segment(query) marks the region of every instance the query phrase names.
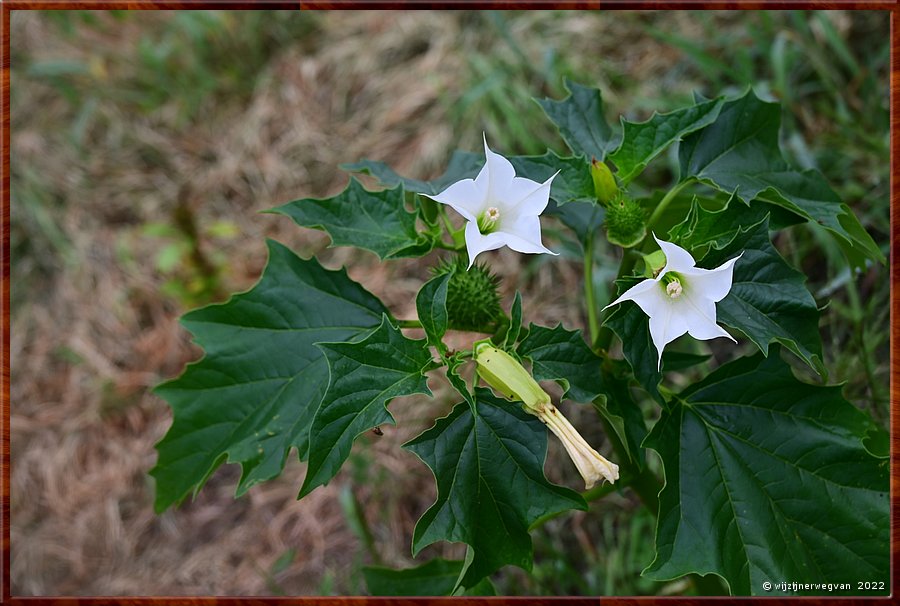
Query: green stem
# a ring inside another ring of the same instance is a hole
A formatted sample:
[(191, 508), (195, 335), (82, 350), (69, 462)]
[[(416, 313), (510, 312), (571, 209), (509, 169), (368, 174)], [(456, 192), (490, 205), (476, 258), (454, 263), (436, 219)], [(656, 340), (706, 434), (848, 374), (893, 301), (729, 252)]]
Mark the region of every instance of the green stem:
[(434, 244), (436, 248), (447, 250), (455, 252), (461, 252), (465, 250), (465, 245), (457, 246), (445, 243), (445, 242), (440, 241)]
[(656, 207), (648, 220), (647, 225), (648, 236), (645, 236), (645, 242), (656, 223), (663, 214), (668, 206), (681, 190), (693, 182), (692, 177), (675, 185), (664, 197)]
[(422, 323), (418, 320), (396, 320), (397, 324), (399, 328), (422, 328)]
[(440, 215), (445, 226), (448, 232), (451, 236), (458, 231), (452, 224), (446, 212), (444, 205), (442, 204), (439, 208)]
[(593, 262), (594, 240), (594, 233), (590, 232), (587, 237), (584, 249), (584, 286), (591, 343), (595, 342), (598, 336), (599, 328), (595, 298), (595, 293), (593, 277)]

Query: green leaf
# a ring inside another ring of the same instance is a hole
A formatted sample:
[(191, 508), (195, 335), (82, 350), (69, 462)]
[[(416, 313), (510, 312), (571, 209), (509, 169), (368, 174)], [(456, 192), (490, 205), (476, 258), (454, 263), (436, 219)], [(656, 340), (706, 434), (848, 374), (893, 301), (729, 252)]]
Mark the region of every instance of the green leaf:
[(556, 217), (574, 232), (579, 241), (584, 246), (588, 236), (596, 232), (604, 222), (606, 212), (603, 207), (593, 202), (570, 202), (561, 206), (552, 201), (542, 215)]
[[(658, 368), (658, 353), (650, 335), (648, 317), (633, 301), (623, 301), (616, 306), (603, 324), (608, 327), (617, 335), (622, 342), (623, 355), (630, 366), (638, 383), (661, 405), (665, 405), (665, 400), (659, 392), (658, 386), (662, 378), (662, 373)], [(628, 278), (615, 281), (620, 295), (642, 280), (638, 278)]]
[(451, 385), (465, 400), (474, 412), (476, 405), (475, 398), (468, 386), (464, 378), (459, 374), (458, 369), (467, 361), (458, 353), (448, 361), (446, 375)]
[(760, 223), (768, 216), (769, 220), (768, 230), (774, 231), (806, 221), (802, 218), (782, 207), (757, 200), (749, 206), (740, 201), (738, 195), (734, 194), (722, 206), (716, 205), (711, 209), (706, 208), (699, 197), (694, 196), (689, 212), (682, 222), (670, 228), (668, 232), (669, 240), (678, 244), (689, 251), (695, 259), (702, 259), (710, 249), (720, 250), (732, 241), (742, 229), (746, 231)]
[(376, 192), (367, 191), (356, 179), (351, 179), (346, 189), (336, 196), (323, 200), (309, 199), (297, 200), (275, 208), (270, 211), (288, 216), (301, 226), (326, 230), (331, 237), (333, 246), (353, 246), (372, 251), (382, 259), (406, 256), (420, 256), (428, 252), (433, 245), (433, 240), (416, 228), (416, 214), (407, 211), (404, 204), (404, 193), (402, 187)]
[(742, 97), (725, 103), (714, 123), (686, 137), (678, 148), (682, 179), (696, 178), (729, 193), (735, 192), (745, 203), (759, 197), (822, 225), (862, 255), (883, 262), (885, 257), (849, 209), (829, 186), (820, 173), (810, 170), (800, 172), (792, 169), (783, 158), (778, 145), (778, 134), (780, 123), (780, 105), (763, 102), (750, 90)]
[[(559, 171), (551, 187), (551, 198), (560, 204), (576, 201), (586, 201), (595, 204), (593, 185), (588, 164), (576, 157), (560, 157), (549, 149), (545, 154), (538, 156), (513, 156), (508, 158), (514, 167), (518, 176), (541, 182), (549, 178)], [(344, 169), (357, 172), (365, 172), (378, 178), (381, 184), (387, 187), (395, 187), (400, 184), (408, 191), (433, 195), (440, 193), (450, 185), (462, 179), (476, 177), (484, 163), (484, 155), (470, 152), (455, 151), (447, 170), (441, 177), (429, 182), (400, 177), (391, 169), (382, 163), (365, 160), (354, 164), (343, 165)]]
[(570, 331), (559, 325), (552, 329), (530, 323), (528, 335), (520, 344), (517, 350), (519, 356), (530, 359), (532, 363), (532, 374), (537, 381), (550, 380), (557, 381), (565, 391), (562, 398), (568, 398), (581, 403), (590, 403), (604, 390), (600, 371), (601, 359), (593, 353), (584, 340), (581, 330)]
[(378, 179), (381, 184), (389, 188), (393, 188), (401, 184), (406, 191), (434, 195), (439, 193), (452, 184), (462, 179), (475, 177), (483, 166), (485, 162), (483, 154), (457, 150), (453, 152), (446, 171), (443, 175), (431, 181), (426, 181), (401, 177), (392, 169), (382, 162), (368, 160), (342, 165), (341, 168), (349, 172), (358, 172), (371, 175)]
[(416, 525), (413, 538), (414, 554), (436, 541), (464, 542), (474, 549), (474, 558), (462, 581), (463, 586), (470, 587), (502, 566), (512, 564), (530, 571), (532, 564), (532, 544), (528, 529), (539, 517), (569, 509), (586, 509), (587, 505), (577, 492), (549, 483), (544, 476), (543, 468), (547, 447), (547, 429), (537, 418), (525, 412), (518, 406), (494, 397), (487, 389), (477, 389), (475, 412), (466, 404), (457, 405), (449, 416), (438, 419), (433, 427), (405, 445), (433, 470), (438, 488), (438, 499), (425, 513)]
[(448, 286), (452, 273), (446, 273), (437, 276), (425, 283), (420, 289), (416, 298), (417, 314), (424, 330), (429, 344), (434, 346), (442, 356), (447, 350), (442, 339), (447, 330), (449, 322), (447, 308), (447, 298)]
[(889, 462), (872, 457), (861, 444), (872, 423), (869, 418), (842, 398), (839, 387), (821, 387), (799, 382), (775, 350), (767, 359), (760, 354), (725, 365), (675, 398), (673, 408), (664, 412), (644, 444), (661, 454), (667, 482), (661, 494), (656, 558), (643, 574), (660, 582), (691, 573), (715, 573), (727, 580), (733, 594), (772, 595), (782, 593), (777, 586), (767, 593), (763, 582), (849, 583), (853, 593), (860, 579), (889, 582)]
[(713, 210), (703, 208), (696, 197), (686, 218), (680, 223), (671, 228), (668, 233), (670, 240), (689, 251), (696, 260), (701, 258), (711, 249), (720, 250), (732, 241), (742, 229), (746, 230), (762, 222), (768, 215), (767, 211), (771, 206), (763, 204), (754, 204), (750, 206), (734, 202), (738, 199), (735, 193), (724, 208)]
[(706, 354), (698, 354), (685, 352), (669, 351), (664, 351), (662, 359), (663, 368), (667, 371), (673, 371), (684, 370), (701, 364), (709, 360), (712, 355)]
[(631, 395), (627, 377), (615, 377), (608, 373), (604, 373), (603, 380), (606, 394), (599, 396), (592, 402), (595, 408), (609, 423), (626, 449), (629, 458), (642, 469), (645, 461), (644, 449), (640, 446), (647, 434), (647, 430), (642, 411)]
[(516, 291), (510, 313), (510, 324), (504, 340), (504, 346), (508, 348), (513, 348), (518, 340), (521, 332), (523, 315), (522, 304), (522, 300), (520, 292)]
[(610, 157), (618, 169), (617, 176), (624, 187), (644, 170), (648, 163), (672, 144), (681, 140), (684, 136), (707, 126), (716, 119), (724, 102), (723, 97), (718, 99), (663, 114), (654, 113), (649, 120), (639, 123), (632, 122), (622, 119), (623, 137), (621, 145)]
[(549, 149), (545, 154), (538, 156), (515, 156), (508, 158), (515, 170), (517, 176), (527, 178), (537, 182), (543, 182), (558, 172), (551, 185), (550, 198), (560, 205), (575, 202), (585, 202), (596, 204), (593, 182), (590, 172), (590, 165), (584, 162), (581, 158), (573, 157), (561, 157)]
[(268, 241), (269, 261), (262, 277), (250, 291), (233, 296), (227, 303), (209, 306), (186, 314), (182, 322), (207, 354), (200, 361), (190, 364), (181, 376), (159, 386), (155, 392), (170, 403), (175, 417), (168, 434), (156, 445), (160, 457), (151, 474), (156, 480), (156, 511), (161, 511), (201, 488), (208, 476), (224, 461), (241, 464), (243, 472), (236, 494), (243, 494), (250, 486), (279, 475), (291, 446), (306, 458), (309, 426), (328, 384), (328, 366), (314, 342), (356, 339), (378, 325), (386, 309), (379, 300), (347, 277), (346, 271), (327, 271), (314, 259), (302, 260), (277, 242)]
[(405, 337), (399, 329), (393, 326), (385, 314), (379, 328), (361, 341), (353, 343), (341, 342), (317, 344), (327, 358), (330, 377), (328, 388), (315, 415), (310, 431), (309, 456), (307, 475), (300, 493), (301, 498), (317, 487), (328, 483), (336, 474), (350, 453), (352, 443), (357, 436), (378, 425), (395, 423), (386, 406), (393, 398), (421, 393), (431, 395), (424, 374), (434, 363), (424, 340), (412, 340)]
[(608, 153), (617, 147), (618, 141), (604, 116), (604, 106), (601, 92), (597, 89), (585, 87), (567, 80), (564, 84), (571, 94), (562, 101), (548, 99), (536, 99), (547, 115), (558, 129), (563, 139), (575, 155), (584, 155), (589, 161), (592, 157), (602, 161)]
[(712, 250), (699, 264), (711, 269), (742, 253), (741, 258), (735, 263), (732, 288), (728, 295), (716, 305), (718, 322), (739, 330), (749, 338), (767, 355), (770, 341), (778, 341), (786, 346), (824, 378), (828, 372), (822, 361), (822, 347), (818, 324), (819, 313), (814, 299), (805, 286), (806, 277), (789, 266), (774, 247), (769, 239), (768, 221), (764, 220), (745, 232), (741, 232), (726, 246), (719, 250)]
[(374, 596), (448, 596), (452, 594), (456, 586), (456, 582), (462, 572), (464, 561), (448, 560), (437, 558), (419, 566), (411, 568), (397, 570), (378, 566), (365, 566), (362, 570), (370, 594)]

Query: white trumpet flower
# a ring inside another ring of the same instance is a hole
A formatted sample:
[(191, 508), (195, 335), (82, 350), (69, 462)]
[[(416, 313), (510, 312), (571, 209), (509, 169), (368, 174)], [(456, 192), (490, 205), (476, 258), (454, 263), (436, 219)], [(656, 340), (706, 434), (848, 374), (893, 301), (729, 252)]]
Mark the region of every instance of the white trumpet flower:
[(666, 264), (656, 277), (639, 282), (603, 309), (627, 300), (634, 301), (649, 317), (649, 328), (652, 340), (658, 352), (658, 370), (660, 366), (663, 349), (669, 343), (686, 333), (699, 340), (707, 340), (719, 337), (725, 337), (737, 341), (716, 323), (716, 304), (727, 296), (732, 286), (734, 264), (742, 254), (711, 270), (695, 267), (695, 261), (688, 251), (672, 243), (660, 240), (653, 235), (666, 257)]
[(507, 246), (520, 253), (540, 253), (557, 254), (544, 247), (541, 241), (540, 215), (548, 205), (551, 183), (558, 172), (542, 183), (516, 176), (514, 167), (506, 158), (490, 150), (485, 139), (484, 143), (486, 163), (475, 179), (463, 179), (449, 186), (442, 193), (427, 197), (451, 207), (466, 219), (465, 238), (470, 268), (479, 253)]

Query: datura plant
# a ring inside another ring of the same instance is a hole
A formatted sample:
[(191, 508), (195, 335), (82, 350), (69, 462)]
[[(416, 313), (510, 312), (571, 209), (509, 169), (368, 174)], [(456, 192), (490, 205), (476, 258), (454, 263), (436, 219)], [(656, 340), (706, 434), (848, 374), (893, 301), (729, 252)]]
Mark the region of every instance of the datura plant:
[[(464, 560), (428, 560), (408, 569), (365, 568), (371, 593), (463, 594), (491, 592), (490, 576), (508, 564), (530, 571), (534, 554), (530, 532), (545, 521), (616, 491), (633, 495), (657, 516), (654, 556), (641, 574), (659, 581), (713, 574), (734, 595), (887, 593), (889, 566), (888, 464), (885, 431), (828, 382), (818, 325), (820, 304), (805, 287), (805, 278), (773, 246), (773, 234), (789, 226), (813, 222), (831, 234), (854, 269), (885, 262), (883, 253), (818, 171), (792, 169), (779, 150), (780, 107), (749, 92), (735, 98), (697, 99), (693, 105), (615, 127), (606, 122), (600, 91), (570, 83), (567, 99), (538, 101), (571, 152), (518, 157), (509, 150), (454, 153), (444, 174), (430, 182), (401, 176), (383, 163), (367, 160), (343, 166), (349, 173), (367, 173), (381, 185), (368, 188), (352, 176), (345, 190), (332, 198), (295, 200), (270, 211), (328, 233), (334, 246), (356, 246), (382, 259), (422, 258), (432, 271), (415, 298), (416, 318), (400, 317), (343, 270), (330, 270), (269, 240), (267, 266), (255, 287), (224, 302), (190, 312), (182, 320), (206, 355), (156, 390), (175, 412), (171, 428), (157, 446), (156, 509), (161, 512), (195, 494), (223, 461), (241, 465), (237, 496), (281, 473), (292, 448), (307, 465), (299, 499), (335, 479), (358, 436), (395, 422), (386, 406), (400, 396), (431, 395), (425, 376), (445, 376), (459, 403), (404, 446), (430, 468), (436, 483), (436, 502), (423, 513), (412, 534), (412, 556), (438, 541), (465, 543)], [(583, 252), (584, 308), (586, 328), (524, 324), (523, 297), (503, 300), (516, 278), (490, 267), (502, 246), (543, 264), (565, 263), (555, 252)], [(554, 477), (583, 478), (585, 487), (555, 485), (543, 475), (549, 440), (558, 440), (568, 457)], [(621, 260), (611, 300), (598, 301), (594, 267), (614, 255)], [(640, 183), (641, 174), (670, 147), (659, 175), (678, 174), (662, 192)], [(449, 330), (469, 347), (452, 351), (444, 341)], [(598, 244), (613, 255), (596, 255)], [(714, 343), (715, 361), (705, 352)]]

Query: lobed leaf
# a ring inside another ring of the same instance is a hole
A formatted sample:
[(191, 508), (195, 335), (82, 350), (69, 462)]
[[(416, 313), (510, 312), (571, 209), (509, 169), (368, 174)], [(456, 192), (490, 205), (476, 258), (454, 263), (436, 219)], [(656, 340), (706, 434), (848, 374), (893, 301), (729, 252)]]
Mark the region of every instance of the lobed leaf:
[(685, 137), (679, 148), (681, 179), (696, 178), (729, 193), (734, 193), (747, 203), (758, 197), (787, 209), (807, 219), (821, 224), (855, 252), (849, 257), (858, 265), (858, 259), (864, 256), (884, 263), (884, 255), (850, 210), (830, 187), (820, 173), (814, 170), (798, 171), (791, 168), (783, 158), (778, 143), (778, 133), (780, 125), (780, 105), (763, 102), (750, 90), (743, 97), (726, 102), (714, 123)]
[(431, 395), (424, 374), (434, 364), (425, 340), (413, 340), (406, 338), (398, 328), (394, 327), (385, 314), (379, 328), (360, 341), (352, 343), (340, 342), (317, 344), (327, 359), (330, 379), (328, 387), (311, 425), (307, 474), (299, 496), (303, 497), (317, 487), (328, 483), (336, 474), (350, 453), (352, 443), (357, 436), (376, 426), (395, 423), (385, 405), (396, 397), (417, 394)]
[(606, 212), (604, 208), (595, 202), (579, 201), (571, 202), (559, 206), (554, 200), (543, 213), (546, 216), (555, 216), (574, 232), (580, 243), (584, 246), (588, 236), (596, 232), (604, 222)]
[(571, 94), (562, 101), (547, 99), (535, 99), (558, 129), (562, 137), (574, 155), (583, 155), (589, 160), (593, 157), (602, 161), (608, 153), (617, 147), (618, 140), (604, 117), (604, 105), (601, 92), (597, 89), (586, 87), (567, 80), (564, 84)]
[(484, 155), (480, 154), (457, 150), (452, 154), (446, 170), (442, 175), (431, 181), (426, 181), (402, 177), (383, 162), (367, 160), (341, 165), (341, 168), (349, 172), (356, 172), (368, 174), (376, 178), (385, 187), (392, 188), (402, 184), (403, 188), (407, 191), (432, 195), (438, 194), (452, 184), (462, 179), (475, 177), (484, 165)]
[[(453, 594), (458, 579), (463, 572), (466, 563), (464, 561), (436, 558), (416, 567), (401, 569), (394, 569), (378, 566), (365, 566), (362, 570), (369, 592), (374, 596), (448, 596)], [(488, 579), (484, 579), (467, 592), (463, 595), (495, 595), (495, 590)]]
[(519, 345), (516, 352), (521, 357), (530, 359), (532, 363), (532, 374), (536, 380), (553, 380), (559, 382), (565, 391), (562, 398), (569, 398), (581, 403), (591, 403), (604, 389), (600, 371), (601, 360), (587, 345), (580, 330), (570, 331), (557, 324), (553, 329), (533, 324), (529, 326), (528, 334)]
[(828, 374), (823, 362), (821, 338), (818, 328), (819, 312), (815, 301), (805, 285), (806, 276), (790, 267), (769, 240), (768, 218), (745, 231), (740, 232), (730, 243), (718, 250), (712, 249), (702, 260), (701, 265), (711, 269), (740, 254), (741, 258), (735, 263), (732, 288), (728, 295), (716, 305), (718, 322), (739, 330), (749, 338), (767, 355), (770, 342), (776, 341), (785, 345), (824, 378)]
[(416, 225), (417, 214), (406, 210), (403, 189), (399, 187), (376, 192), (368, 191), (355, 179), (351, 179), (346, 189), (336, 196), (324, 200), (310, 199), (295, 200), (270, 211), (288, 216), (300, 226), (325, 230), (331, 237), (333, 246), (353, 246), (372, 251), (382, 259), (424, 255), (433, 247), (434, 239), (428, 234), (419, 230)]
[[(887, 460), (872, 457), (861, 444), (873, 422), (840, 396), (840, 387), (821, 387), (799, 382), (781, 359), (776, 347), (768, 358), (760, 354), (728, 363), (675, 398), (644, 442), (659, 453), (663, 461), (667, 482), (661, 493), (656, 558), (643, 574), (660, 582), (691, 573), (721, 575), (728, 583), (732, 594), (775, 595), (782, 593), (777, 584), (783, 580), (805, 583), (849, 583), (854, 592), (860, 579), (889, 582), (889, 472)], [(764, 589), (763, 582), (776, 584), (770, 592)]]
[(616, 174), (623, 186), (627, 185), (646, 168), (647, 164), (671, 145), (681, 140), (684, 136), (707, 126), (716, 119), (724, 102), (723, 97), (712, 101), (704, 102), (685, 108), (662, 114), (656, 113), (645, 122), (637, 123), (622, 119), (623, 133), (622, 144), (609, 156), (618, 169)]
[(436, 541), (464, 542), (473, 548), (474, 557), (462, 580), (462, 586), (470, 587), (502, 566), (512, 564), (530, 571), (532, 564), (532, 542), (527, 529), (541, 516), (570, 509), (588, 509), (578, 492), (549, 483), (544, 476), (543, 467), (547, 449), (547, 430), (537, 418), (521, 410), (519, 406), (497, 398), (485, 389), (476, 389), (477, 405), (474, 410), (465, 404), (458, 404), (448, 416), (437, 420), (434, 426), (405, 445), (433, 470), (438, 488), (437, 501), (425, 512), (417, 524), (413, 536), (414, 554)]
[(314, 342), (356, 339), (378, 325), (386, 309), (380, 301), (347, 276), (345, 271), (324, 270), (315, 259), (302, 260), (281, 244), (269, 240), (269, 261), (259, 282), (247, 292), (233, 296), (228, 302), (209, 306), (187, 313), (181, 321), (205, 352), (204, 358), (187, 366), (181, 376), (156, 387), (156, 393), (169, 402), (175, 416), (171, 427), (156, 447), (160, 456), (151, 474), (156, 480), (155, 509), (160, 512), (200, 489), (210, 474), (224, 461), (242, 464), (242, 475), (236, 491), (240, 496), (251, 486), (281, 473), (289, 450), (296, 447), (302, 459), (307, 457), (309, 427), (328, 384), (328, 365)]
[(545, 154), (538, 156), (513, 156), (508, 159), (515, 169), (517, 176), (527, 178), (537, 182), (543, 182), (558, 172), (551, 185), (550, 198), (560, 205), (575, 202), (587, 202), (596, 205), (596, 200), (589, 165), (579, 158), (573, 157), (561, 157), (549, 149)]

